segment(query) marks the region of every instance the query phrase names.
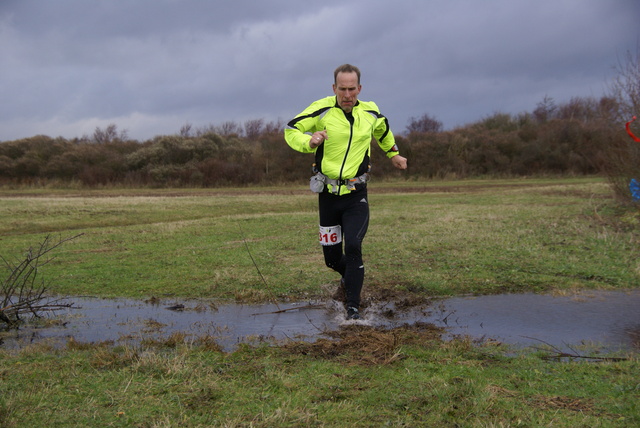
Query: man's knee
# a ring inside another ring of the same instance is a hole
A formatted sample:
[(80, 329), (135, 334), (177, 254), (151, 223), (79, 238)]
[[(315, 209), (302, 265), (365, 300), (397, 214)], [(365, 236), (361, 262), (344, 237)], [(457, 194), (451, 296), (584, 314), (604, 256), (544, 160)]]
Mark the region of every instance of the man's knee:
[(338, 270), (340, 263), (340, 261), (331, 259), (332, 260), (326, 259), (325, 258), (325, 263), (327, 267), (334, 270)]
[(324, 246), (323, 248), (324, 258), (326, 266), (334, 270), (340, 270), (341, 264), (344, 263), (342, 251), (342, 247), (339, 245), (332, 246)]
[(346, 258), (350, 260), (360, 260), (362, 257), (362, 249), (361, 242), (357, 241), (356, 242), (350, 243), (346, 245), (345, 245), (344, 249)]

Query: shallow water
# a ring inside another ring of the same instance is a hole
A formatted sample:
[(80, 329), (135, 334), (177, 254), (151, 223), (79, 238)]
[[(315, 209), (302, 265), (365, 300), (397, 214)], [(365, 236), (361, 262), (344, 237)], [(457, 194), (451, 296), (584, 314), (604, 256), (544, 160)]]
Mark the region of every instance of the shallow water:
[[(62, 345), (72, 338), (78, 342), (112, 342), (116, 344), (135, 344), (145, 340), (162, 340), (175, 333), (181, 333), (194, 340), (206, 336), (214, 337), (223, 349), (232, 350), (238, 343), (283, 339), (314, 340), (353, 321), (345, 321), (343, 311), (336, 301), (248, 305), (227, 304), (209, 305), (200, 301), (164, 301), (152, 303), (121, 299), (114, 300), (78, 298), (68, 300), (78, 307), (57, 312), (56, 322), (40, 328), (27, 327), (2, 333), (0, 339), (4, 348), (16, 348), (30, 343), (46, 341)], [(584, 344), (592, 345), (604, 351), (640, 349), (640, 290), (626, 292), (587, 291), (567, 296), (520, 294), (453, 298), (433, 301), (430, 306), (406, 311), (399, 310), (391, 303), (372, 305), (363, 311), (364, 319), (356, 323), (387, 328), (419, 322), (431, 323), (446, 328), (449, 335), (468, 335), (477, 339), (491, 339), (518, 346), (552, 345), (564, 351), (573, 346)]]
[(491, 338), (505, 343), (526, 346), (549, 344), (563, 350), (572, 345), (601, 345), (604, 350), (640, 349), (640, 289), (628, 292), (600, 291), (587, 291), (565, 296), (526, 294), (497, 295), (466, 298), (454, 298), (443, 301), (440, 310), (440, 320), (434, 324), (449, 326), (452, 333), (469, 335), (476, 338)]
[[(195, 340), (205, 336), (214, 337), (223, 349), (231, 350), (239, 343), (282, 339), (315, 340), (325, 332), (335, 330), (345, 323), (344, 312), (336, 301), (247, 305), (234, 304), (208, 305), (200, 301), (182, 302), (169, 301), (149, 303), (142, 301), (122, 299), (113, 300), (79, 298), (70, 300), (76, 308), (57, 311), (56, 324), (39, 328), (25, 327), (2, 335), (3, 347), (19, 347), (29, 343), (47, 340), (53, 344), (63, 343), (72, 338), (77, 342), (113, 342), (118, 344), (137, 343), (146, 340), (161, 340), (175, 333), (182, 333)], [(414, 322), (421, 315), (422, 309), (390, 318), (384, 317), (378, 313), (394, 307), (390, 304), (370, 308), (361, 324), (376, 326), (391, 327)]]

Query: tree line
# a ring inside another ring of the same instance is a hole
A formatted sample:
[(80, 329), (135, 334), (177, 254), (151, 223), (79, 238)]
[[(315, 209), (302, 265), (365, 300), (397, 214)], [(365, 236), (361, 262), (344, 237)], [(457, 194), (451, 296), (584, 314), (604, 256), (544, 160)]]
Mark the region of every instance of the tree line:
[[(42, 135), (0, 143), (0, 185), (58, 185), (156, 187), (209, 187), (263, 184), (302, 183), (311, 173), (312, 156), (292, 151), (283, 139), (284, 122), (255, 119), (242, 124), (230, 122), (198, 129), (186, 124), (175, 135), (161, 135), (142, 142), (127, 138), (126, 132), (118, 132), (116, 124), (96, 129), (92, 137), (69, 139)], [(605, 174), (611, 179), (620, 195), (624, 195), (629, 178), (640, 177), (640, 146), (625, 135), (619, 100), (611, 97), (578, 98), (559, 104), (547, 96), (533, 111), (515, 115), (496, 113), (474, 123), (445, 131), (440, 121), (428, 114), (411, 118), (405, 129), (396, 136), (400, 151), (410, 160), (407, 172), (394, 170), (380, 149), (372, 146), (373, 176), (415, 179), (489, 177), (515, 177), (541, 175), (582, 175)]]
[[(559, 104), (547, 96), (532, 111), (514, 115), (498, 112), (474, 123), (444, 131), (441, 122), (429, 114), (411, 118), (404, 131), (397, 134), (397, 145), (410, 161), (408, 171), (394, 171), (376, 146), (372, 150), (373, 174), (386, 177), (429, 178), (507, 177), (541, 175), (582, 175), (603, 174), (608, 177), (617, 196), (624, 200), (629, 196), (628, 185), (631, 179), (640, 180), (640, 146), (624, 133), (624, 123), (640, 113), (640, 44), (634, 52), (628, 51), (614, 68), (616, 75), (610, 85), (608, 94), (599, 99), (577, 97)], [(299, 182), (310, 174), (311, 157), (291, 150), (283, 140), (283, 121), (268, 122), (255, 118), (242, 124), (231, 121), (194, 130), (191, 124), (186, 124), (174, 135), (163, 135), (141, 142), (128, 138), (126, 130), (119, 132), (115, 124), (96, 129), (93, 136), (71, 139), (41, 135), (13, 141), (0, 142), (0, 185), (60, 185), (79, 184), (85, 186), (223, 186)]]

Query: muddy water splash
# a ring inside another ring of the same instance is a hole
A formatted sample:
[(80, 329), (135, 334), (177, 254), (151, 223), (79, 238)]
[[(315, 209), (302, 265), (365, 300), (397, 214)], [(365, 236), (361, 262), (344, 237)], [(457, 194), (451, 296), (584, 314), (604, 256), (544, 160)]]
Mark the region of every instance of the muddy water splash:
[[(0, 334), (3, 348), (16, 348), (31, 343), (44, 341), (62, 345), (71, 339), (80, 342), (110, 342), (116, 344), (138, 344), (144, 341), (163, 340), (177, 332), (195, 340), (204, 336), (213, 337), (224, 350), (232, 350), (238, 343), (290, 339), (312, 341), (353, 321), (345, 321), (343, 308), (336, 302), (308, 302), (273, 305), (206, 304), (201, 301), (180, 302), (89, 299), (71, 299), (77, 307), (58, 314), (55, 321), (39, 327), (31, 326)], [(588, 291), (568, 296), (558, 296), (531, 294), (517, 294), (434, 300), (429, 306), (398, 310), (392, 302), (372, 304), (364, 310), (364, 320), (354, 322), (370, 326), (390, 328), (419, 322), (430, 323), (446, 328), (449, 335), (467, 335), (479, 339), (491, 339), (518, 346), (549, 344), (562, 349), (572, 345), (589, 344), (608, 350), (640, 349), (640, 289), (631, 292)]]
[[(39, 327), (29, 326), (0, 336), (4, 347), (20, 347), (30, 343), (47, 341), (53, 344), (63, 344), (70, 340), (87, 343), (110, 342), (117, 344), (136, 344), (146, 341), (162, 341), (172, 334), (179, 333), (195, 340), (206, 336), (214, 338), (223, 349), (230, 350), (240, 343), (289, 339), (304, 340), (314, 340), (326, 332), (335, 330), (345, 323), (344, 310), (336, 301), (250, 305), (232, 304), (206, 304), (200, 301), (178, 303), (157, 301), (150, 302), (122, 299), (113, 300), (77, 298), (73, 300), (75, 308), (59, 313), (55, 321)], [(365, 318), (358, 323), (365, 325), (391, 327), (413, 322), (424, 313), (420, 311), (413, 311), (388, 317), (380, 316), (381, 312), (394, 313), (393, 304), (371, 306)]]

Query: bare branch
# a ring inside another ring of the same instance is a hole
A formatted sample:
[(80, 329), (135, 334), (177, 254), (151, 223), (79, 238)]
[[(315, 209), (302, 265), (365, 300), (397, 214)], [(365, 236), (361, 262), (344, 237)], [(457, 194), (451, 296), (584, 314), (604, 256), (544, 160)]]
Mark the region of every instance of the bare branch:
[[(573, 353), (564, 352), (559, 348), (543, 340), (537, 338), (526, 336), (521, 336), (528, 339), (529, 339), (538, 341), (552, 348), (554, 352), (550, 352), (547, 356), (540, 357), (546, 360), (561, 360), (562, 358), (575, 359), (584, 359), (602, 361), (625, 361), (629, 358), (621, 357), (601, 357), (582, 355), (578, 354), (576, 350), (567, 345), (573, 352)], [(546, 352), (550, 351), (540, 348), (535, 348)]]
[(49, 254), (64, 243), (83, 235), (79, 234), (68, 238), (61, 238), (54, 242), (49, 234), (36, 248), (30, 247), (20, 263), (12, 263), (0, 255), (0, 257), (9, 271), (7, 278), (3, 281), (0, 287), (0, 321), (11, 326), (17, 326), (21, 320), (21, 315), (29, 315), (38, 318), (41, 312), (48, 312), (72, 307), (72, 303), (61, 303), (60, 299), (47, 300), (45, 282), (38, 277), (39, 270), (54, 259)]

